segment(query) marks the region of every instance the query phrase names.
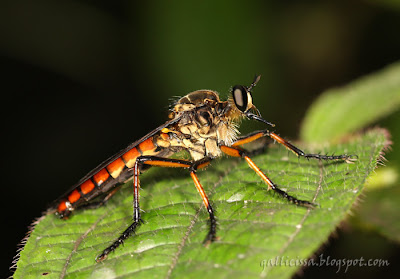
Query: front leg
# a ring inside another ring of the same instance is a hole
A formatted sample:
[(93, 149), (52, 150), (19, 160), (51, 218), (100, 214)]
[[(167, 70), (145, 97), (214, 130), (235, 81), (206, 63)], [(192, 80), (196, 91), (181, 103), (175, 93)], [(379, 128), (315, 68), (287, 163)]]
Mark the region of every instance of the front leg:
[(259, 138), (267, 136), (273, 139), (279, 143), (283, 145), (289, 150), (296, 154), (299, 157), (303, 157), (309, 159), (311, 158), (321, 160), (342, 160), (348, 163), (353, 163), (358, 159), (357, 155), (348, 155), (346, 154), (333, 156), (333, 155), (310, 154), (306, 153), (289, 142), (276, 134), (267, 130), (263, 130), (261, 131), (257, 131), (250, 134), (246, 136), (240, 138), (232, 144), (232, 147), (237, 147), (242, 145), (256, 140)]
[(256, 172), (269, 187), (271, 189), (290, 202), (298, 205), (310, 208), (313, 208), (317, 205), (312, 202), (307, 201), (298, 199), (290, 195), (284, 191), (277, 187), (277, 186), (273, 181), (268, 178), (266, 174), (261, 170), (247, 154), (246, 151), (235, 147), (221, 146), (221, 150), (226, 154), (233, 157), (241, 157), (245, 159), (250, 167)]

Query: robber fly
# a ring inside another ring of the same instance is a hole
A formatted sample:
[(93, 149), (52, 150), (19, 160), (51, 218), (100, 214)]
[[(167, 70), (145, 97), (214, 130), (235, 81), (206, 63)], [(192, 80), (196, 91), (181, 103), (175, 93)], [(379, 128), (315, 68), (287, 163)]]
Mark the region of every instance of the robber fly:
[[(183, 168), (188, 170), (209, 214), (209, 229), (204, 242), (208, 244), (216, 240), (217, 221), (211, 204), (197, 176), (196, 171), (208, 165), (214, 159), (224, 154), (245, 159), (249, 165), (271, 189), (290, 202), (298, 205), (312, 208), (316, 205), (309, 201), (297, 199), (277, 187), (252, 160), (247, 151), (239, 146), (249, 143), (263, 137), (270, 137), (287, 148), (298, 156), (323, 160), (341, 160), (351, 163), (355, 158), (351, 155), (342, 155), (332, 156), (316, 154), (307, 154), (268, 129), (253, 132), (246, 136), (238, 137), (238, 123), (244, 118), (259, 121), (271, 126), (275, 125), (263, 119), (260, 113), (254, 105), (251, 92), (261, 77), (257, 75), (250, 86), (237, 85), (232, 88), (232, 96), (226, 101), (221, 101), (217, 92), (209, 90), (201, 90), (195, 91), (179, 99), (170, 110), (168, 121), (140, 139), (102, 163), (83, 178), (68, 192), (58, 201), (53, 209), (60, 218), (65, 219), (75, 210), (82, 208), (101, 206), (118, 190), (120, 185), (126, 181), (133, 178), (133, 222), (120, 236), (115, 242), (108, 247), (95, 259), (99, 262), (103, 260), (137, 230), (142, 223), (139, 201), (139, 175), (146, 169), (152, 166)], [(174, 154), (184, 150), (190, 155), (191, 160), (169, 158)], [(92, 202), (97, 197), (103, 197), (99, 202)]]

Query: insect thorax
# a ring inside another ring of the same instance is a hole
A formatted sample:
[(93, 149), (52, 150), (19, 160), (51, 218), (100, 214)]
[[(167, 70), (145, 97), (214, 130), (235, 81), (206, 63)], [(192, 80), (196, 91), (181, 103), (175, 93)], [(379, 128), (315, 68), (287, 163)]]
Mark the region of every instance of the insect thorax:
[(171, 130), (169, 142), (170, 147), (178, 147), (182, 149), (186, 149), (194, 160), (199, 160), (207, 156), (212, 157), (217, 157), (221, 155), (220, 145), (226, 145), (230, 146), (237, 136), (238, 132), (236, 122), (230, 116), (231, 104), (227, 101), (221, 101), (218, 95), (215, 91), (207, 90), (200, 90), (191, 93), (181, 98), (174, 106), (173, 111), (176, 117), (181, 117), (180, 121), (173, 125), (173, 127), (167, 127)]

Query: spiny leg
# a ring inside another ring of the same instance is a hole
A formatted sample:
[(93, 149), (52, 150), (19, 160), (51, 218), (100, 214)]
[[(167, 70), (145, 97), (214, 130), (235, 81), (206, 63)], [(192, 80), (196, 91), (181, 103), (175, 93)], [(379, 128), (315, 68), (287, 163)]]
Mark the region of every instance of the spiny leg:
[(355, 155), (349, 155), (345, 154), (339, 155), (330, 155), (312, 154), (308, 154), (304, 152), (289, 142), (272, 132), (268, 132), (267, 135), (278, 142), (279, 143), (283, 145), (288, 149), (295, 153), (298, 156), (304, 157), (308, 159), (312, 158), (320, 160), (342, 160), (348, 163), (354, 163), (354, 161), (356, 161), (358, 157)]
[(273, 139), (279, 143), (283, 145), (289, 150), (296, 154), (299, 157), (303, 157), (309, 159), (311, 158), (321, 160), (342, 160), (348, 163), (353, 163), (357, 160), (358, 156), (356, 155), (349, 155), (345, 154), (341, 155), (332, 155), (310, 154), (306, 153), (289, 142), (276, 134), (267, 130), (263, 130), (261, 131), (257, 131), (250, 134), (239, 139), (232, 144), (232, 147), (236, 147), (253, 141), (264, 136), (267, 136)]
[(306, 207), (312, 208), (317, 205), (313, 203), (308, 201), (298, 199), (290, 195), (284, 191), (278, 188), (276, 184), (266, 176), (250, 157), (248, 157), (245, 151), (234, 147), (222, 146), (221, 145), (221, 150), (226, 154), (230, 156), (237, 157), (241, 157), (245, 159), (248, 164), (263, 180), (269, 187), (271, 189), (290, 202), (294, 203), (295, 204)]
[(216, 230), (216, 221), (213, 210), (205, 193), (196, 175), (196, 170), (209, 164), (212, 158), (205, 158), (202, 160), (196, 162), (192, 162), (185, 160), (165, 158), (153, 156), (141, 156), (136, 161), (134, 167), (134, 178), (133, 182), (134, 188), (134, 201), (133, 222), (120, 236), (116, 241), (102, 252), (96, 259), (97, 262), (100, 262), (107, 258), (108, 254), (115, 250), (119, 246), (132, 234), (133, 234), (143, 221), (140, 214), (139, 199), (139, 194), (140, 182), (139, 180), (140, 168), (143, 164), (164, 167), (174, 167), (189, 168), (191, 176), (201, 196), (210, 216), (210, 230), (206, 238), (205, 242), (211, 242), (215, 240)]
[(348, 154), (333, 156), (317, 154), (308, 154), (304, 152), (300, 149), (290, 143), (274, 133), (267, 130), (263, 130), (261, 131), (256, 131), (245, 136), (240, 138), (233, 143), (231, 147), (221, 146), (221, 150), (225, 153), (231, 156), (238, 157), (242, 157), (246, 160), (249, 165), (269, 186), (272, 189), (286, 199), (293, 203), (304, 206), (309, 207), (313, 207), (316, 205), (311, 202), (297, 199), (291, 196), (284, 191), (278, 188), (260, 169), (249, 157), (247, 153), (238, 146), (240, 146), (254, 141), (262, 137), (267, 136), (275, 140), (297, 155), (299, 157), (304, 157), (308, 159), (312, 158), (322, 160), (342, 160), (348, 163), (352, 163), (357, 160), (357, 155), (346, 155)]

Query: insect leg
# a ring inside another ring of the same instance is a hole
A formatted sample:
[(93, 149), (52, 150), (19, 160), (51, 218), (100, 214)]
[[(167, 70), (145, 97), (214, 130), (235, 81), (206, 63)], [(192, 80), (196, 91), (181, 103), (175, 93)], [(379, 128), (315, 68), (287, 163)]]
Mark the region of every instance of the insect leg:
[(277, 141), (279, 143), (283, 145), (288, 149), (295, 153), (296, 155), (300, 157), (301, 156), (307, 158), (307, 159), (312, 158), (322, 160), (343, 160), (348, 163), (352, 163), (357, 160), (357, 156), (355, 155), (348, 155), (346, 154), (333, 156), (317, 154), (308, 154), (304, 152), (298, 148), (276, 134), (268, 131), (266, 135)]
[(241, 157), (245, 159), (250, 167), (256, 172), (256, 174), (260, 176), (263, 180), (269, 187), (271, 189), (289, 201), (295, 204), (307, 207), (312, 208), (316, 205), (315, 204), (311, 202), (303, 200), (300, 200), (290, 195), (284, 191), (278, 188), (276, 184), (265, 175), (262, 171), (247, 154), (244, 150), (241, 150), (235, 147), (221, 146), (221, 150), (226, 154), (230, 156), (237, 157)]
[(232, 147), (237, 147), (247, 143), (249, 143), (267, 135), (266, 132), (268, 132), (267, 130), (264, 130), (260, 131), (256, 131), (249, 134), (241, 137), (236, 140), (232, 145)]
[(134, 167), (133, 187), (134, 186), (133, 222), (120, 236), (116, 241), (102, 252), (96, 259), (97, 262), (100, 262), (107, 258), (108, 254), (115, 250), (119, 246), (144, 222), (141, 218), (139, 203), (139, 193), (140, 183), (139, 179), (140, 171), (140, 167), (144, 164), (153, 166), (168, 167), (177, 167), (190, 169), (191, 175), (200, 194), (210, 214), (211, 223), (210, 230), (206, 240), (210, 239), (211, 241), (215, 239), (216, 223), (211, 206), (209, 204), (208, 199), (195, 173), (197, 169), (206, 166), (211, 160), (210, 158), (204, 159), (193, 163), (190, 161), (177, 159), (165, 158), (153, 156), (142, 156), (137, 158)]
[(91, 202), (80, 206), (79, 209), (95, 209), (102, 206), (107, 203), (108, 200), (121, 188), (122, 184), (109, 191), (100, 201)]
[(289, 142), (276, 134), (267, 130), (257, 131), (239, 139), (232, 144), (232, 147), (236, 147), (253, 141), (263, 136), (267, 136), (273, 139), (279, 143), (283, 145), (289, 150), (296, 154), (299, 157), (304, 157), (308, 159), (312, 158), (322, 160), (342, 160), (348, 163), (352, 163), (357, 160), (357, 155), (348, 155), (346, 154), (333, 156), (333, 155), (310, 154), (306, 153)]
[(208, 157), (204, 158), (204, 159), (197, 161), (193, 163), (190, 169), (190, 174), (194, 182), (197, 189), (203, 200), (203, 202), (209, 214), (210, 222), (210, 228), (208, 233), (204, 241), (204, 245), (207, 246), (211, 243), (217, 239), (216, 234), (217, 223), (215, 218), (214, 211), (204, 190), (196, 174), (197, 169), (201, 168), (209, 164), (212, 159)]
[(193, 162), (191, 162), (184, 160), (171, 159), (148, 156), (143, 156), (150, 159), (144, 163), (147, 164), (156, 166), (171, 167), (178, 167), (189, 168), (190, 174), (200, 195), (207, 210), (209, 214), (210, 222), (210, 228), (208, 233), (204, 241), (204, 244), (207, 245), (216, 240), (216, 230), (217, 224), (213, 209), (205, 192), (197, 176), (196, 171), (206, 166), (213, 160), (209, 157)]
[(100, 262), (107, 258), (108, 254), (115, 250), (118, 246), (122, 244), (131, 234), (135, 232), (137, 227), (143, 222), (140, 217), (139, 199), (139, 195), (138, 190), (140, 186), (139, 176), (141, 163), (139, 159), (142, 157), (139, 157), (136, 161), (134, 167), (134, 171), (133, 169), (134, 175), (133, 181), (134, 191), (133, 199), (134, 201), (133, 222), (120, 236), (117, 240), (103, 251), (96, 259), (97, 262)]

